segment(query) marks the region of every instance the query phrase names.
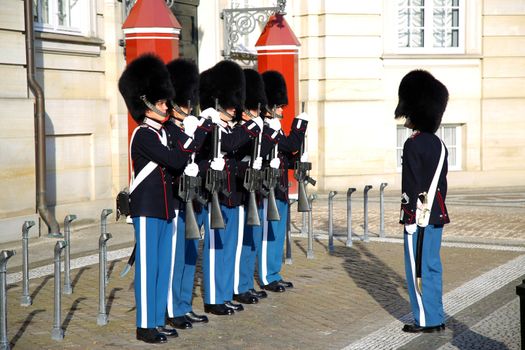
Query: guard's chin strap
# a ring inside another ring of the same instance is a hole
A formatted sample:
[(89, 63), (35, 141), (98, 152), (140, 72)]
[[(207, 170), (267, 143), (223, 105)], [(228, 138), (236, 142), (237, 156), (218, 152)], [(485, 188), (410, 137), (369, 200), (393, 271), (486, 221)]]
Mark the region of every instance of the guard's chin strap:
[(157, 108), (152, 103), (148, 101), (145, 95), (140, 96), (140, 98), (149, 109), (161, 116), (165, 118), (167, 116), (167, 112), (163, 112), (161, 111)]
[(191, 112), (191, 108), (188, 108), (188, 112), (183, 111), (181, 107), (172, 100), (171, 103), (173, 107), (174, 110), (178, 113), (184, 117), (185, 117), (189, 116)]
[(216, 101), (216, 110), (222, 113), (232, 120), (234, 119), (234, 116), (226, 111), (223, 107), (219, 105), (218, 100), (217, 98)]
[(247, 116), (248, 115), (249, 118), (252, 119), (256, 118), (259, 115), (255, 115), (251, 113), (248, 109), (245, 109), (244, 112)]
[(275, 104), (270, 110), (269, 106), (265, 106), (266, 111), (271, 114), (272, 119), (273, 118), (277, 118), (282, 119), (283, 117), (283, 116), (276, 113), (277, 106)]

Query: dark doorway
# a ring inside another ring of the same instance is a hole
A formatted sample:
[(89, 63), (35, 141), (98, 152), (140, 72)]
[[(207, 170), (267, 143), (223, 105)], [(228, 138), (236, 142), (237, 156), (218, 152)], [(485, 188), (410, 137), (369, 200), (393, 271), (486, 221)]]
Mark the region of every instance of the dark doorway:
[(198, 5), (199, 7), (200, 0), (175, 0), (170, 8), (182, 27), (180, 35), (180, 57), (194, 60), (198, 65), (198, 33), (197, 10)]

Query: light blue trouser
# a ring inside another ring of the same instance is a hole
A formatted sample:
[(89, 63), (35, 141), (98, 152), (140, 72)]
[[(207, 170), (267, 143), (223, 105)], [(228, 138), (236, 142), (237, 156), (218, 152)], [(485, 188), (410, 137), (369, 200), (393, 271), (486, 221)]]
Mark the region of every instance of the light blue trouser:
[(183, 210), (177, 212), (176, 227), (174, 231), (172, 247), (172, 277), (170, 293), (168, 296), (168, 315), (170, 318), (182, 316), (191, 311), (192, 311), (192, 303), (195, 271), (198, 254), (198, 239), (185, 240), (185, 211)]
[[(246, 292), (250, 289), (254, 289), (254, 277), (256, 257), (260, 255), (260, 250), (263, 232), (263, 228), (267, 226), (263, 208), (262, 206), (258, 208), (258, 212), (261, 223), (259, 226), (250, 226), (246, 224), (246, 217), (243, 226), (239, 225), (239, 231), (236, 254), (235, 274), (234, 283), (234, 294), (241, 294)], [(239, 222), (241, 222), (242, 213), (240, 216)], [(241, 213), (244, 209), (241, 205)]]
[(156, 218), (146, 217), (134, 217), (133, 222), (135, 234), (136, 248), (135, 278), (134, 280), (136, 311), (136, 325), (140, 328), (152, 328), (165, 325), (165, 319), (170, 273), (170, 266), (171, 246), (173, 230), (171, 221)]
[(424, 327), (428, 327), (440, 325), (444, 322), (444, 314), (442, 298), (442, 266), (440, 256), (440, 250), (443, 227), (441, 226), (428, 225), (425, 229), (423, 242), (421, 271), (422, 281), (422, 297), (415, 289), (415, 282), (416, 274), (415, 263), (417, 247), (417, 240), (419, 236), (421, 228), (411, 235), (404, 231), (404, 243), (405, 269), (409, 296), (415, 324)]
[(283, 253), (285, 239), (287, 226), (288, 206), (288, 202), (276, 199), (277, 208), (280, 216), (280, 221), (268, 221), (264, 220), (266, 227), (263, 227), (261, 250), (259, 262), (259, 275), (261, 285), (266, 285), (275, 281), (283, 280), (280, 274), (282, 265)]
[(209, 228), (209, 234), (205, 235), (204, 241), (203, 262), (203, 269), (205, 286), (204, 299), (204, 304), (222, 304), (226, 301), (231, 301), (233, 297), (233, 288), (234, 272), (235, 254), (237, 239), (239, 220), (239, 207), (228, 208), (228, 207), (221, 205), (221, 210), (225, 225), (225, 229), (213, 229)]

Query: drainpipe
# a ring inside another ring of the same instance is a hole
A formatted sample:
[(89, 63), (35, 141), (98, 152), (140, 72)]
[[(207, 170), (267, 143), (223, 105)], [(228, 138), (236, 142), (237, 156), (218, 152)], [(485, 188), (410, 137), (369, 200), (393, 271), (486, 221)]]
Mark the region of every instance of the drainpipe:
[(27, 79), (28, 85), (35, 98), (35, 132), (36, 186), (36, 197), (37, 211), (48, 227), (48, 236), (53, 237), (61, 237), (59, 225), (53, 214), (51, 214), (47, 206), (46, 195), (46, 155), (45, 132), (45, 113), (44, 94), (42, 89), (35, 78), (34, 47), (33, 20), (33, 0), (24, 0), (25, 31), (27, 72)]

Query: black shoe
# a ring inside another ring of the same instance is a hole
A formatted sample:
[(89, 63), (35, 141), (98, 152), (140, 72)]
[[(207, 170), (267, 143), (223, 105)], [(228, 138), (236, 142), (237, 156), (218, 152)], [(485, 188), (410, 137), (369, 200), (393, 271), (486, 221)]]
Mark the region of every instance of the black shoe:
[(207, 323), (208, 321), (208, 317), (204, 315), (198, 315), (196, 314), (192, 311), (189, 312), (185, 314), (185, 316), (188, 321), (192, 323)]
[(284, 286), (278, 283), (278, 281), (275, 281), (261, 287), (266, 290), (268, 290), (274, 292), (285, 292), (285, 290), (286, 290)]
[(192, 324), (191, 322), (187, 320), (185, 316), (177, 316), (179, 317), (169, 318), (167, 320), (167, 324), (168, 324), (173, 327), (179, 329), (187, 329), (192, 328)]
[(224, 304), (226, 307), (236, 311), (243, 311), (244, 309), (243, 305), (239, 304), (235, 304), (230, 301), (226, 301)]
[(249, 289), (248, 293), (249, 292), (252, 295), (258, 298), (258, 299), (267, 298), (267, 293), (264, 291), (257, 291), (254, 289)]
[(207, 313), (211, 313), (217, 315), (232, 315), (234, 314), (234, 310), (230, 308), (226, 307), (226, 305), (224, 304), (204, 304), (204, 311)]
[(165, 335), (160, 333), (159, 332), (156, 328), (137, 328), (136, 331), (136, 339), (139, 340), (149, 343), (166, 343), (167, 339)]
[(169, 328), (165, 326), (160, 326), (156, 328), (159, 333), (167, 337), (178, 337), (178, 334), (175, 328)]
[(292, 282), (281, 280), (277, 282), (279, 283), (279, 284), (287, 288), (292, 288), (294, 287)]
[(238, 302), (245, 304), (255, 304), (259, 301), (257, 297), (253, 295), (249, 292), (245, 292), (245, 293), (238, 294), (234, 294), (233, 299)]
[(445, 329), (445, 324), (441, 324), (436, 326), (424, 327), (419, 326), (414, 324), (405, 324), (402, 329), (402, 331), (410, 333), (428, 333), (439, 332)]

